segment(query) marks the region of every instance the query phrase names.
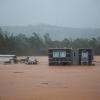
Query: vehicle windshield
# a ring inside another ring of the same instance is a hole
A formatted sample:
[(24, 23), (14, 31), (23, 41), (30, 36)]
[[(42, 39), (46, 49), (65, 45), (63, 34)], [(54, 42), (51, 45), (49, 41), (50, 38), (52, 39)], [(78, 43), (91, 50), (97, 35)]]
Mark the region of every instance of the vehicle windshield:
[(60, 58), (66, 57), (66, 52), (64, 51), (54, 51), (53, 53), (53, 57), (57, 58), (61, 57)]
[(88, 52), (82, 52), (82, 58), (88, 58)]

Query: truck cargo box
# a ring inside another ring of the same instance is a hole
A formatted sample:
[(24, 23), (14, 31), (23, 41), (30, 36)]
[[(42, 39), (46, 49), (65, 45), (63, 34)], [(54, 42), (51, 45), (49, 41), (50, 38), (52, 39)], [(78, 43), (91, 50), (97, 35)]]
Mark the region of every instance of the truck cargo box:
[(58, 64), (58, 65), (62, 64), (63, 65), (72, 64), (72, 57), (73, 53), (72, 55), (72, 49), (68, 48), (51, 48), (48, 50), (48, 54), (49, 60), (48, 58), (49, 62), (49, 65), (53, 65)]

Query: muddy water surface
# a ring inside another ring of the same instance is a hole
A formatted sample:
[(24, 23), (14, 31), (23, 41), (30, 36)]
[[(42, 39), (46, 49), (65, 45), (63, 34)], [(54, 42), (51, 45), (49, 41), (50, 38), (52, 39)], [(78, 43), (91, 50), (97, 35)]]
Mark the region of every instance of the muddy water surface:
[[(11, 64), (13, 65), (8, 64), (6, 65), (0, 64), (0, 100), (100, 100), (100, 63), (94, 63), (97, 65), (93, 66), (52, 66), (48, 66), (48, 58), (46, 57), (37, 57), (38, 61), (39, 59), (39, 64), (37, 65), (26, 65), (21, 63), (17, 64)], [(98, 56), (99, 57), (95, 57), (95, 61), (100, 61), (100, 57)]]

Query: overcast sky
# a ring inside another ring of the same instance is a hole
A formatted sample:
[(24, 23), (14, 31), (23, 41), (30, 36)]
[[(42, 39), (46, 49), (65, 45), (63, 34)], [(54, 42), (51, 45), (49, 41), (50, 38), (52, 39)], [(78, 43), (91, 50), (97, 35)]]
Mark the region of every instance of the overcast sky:
[(59, 26), (72, 27), (80, 27), (84, 28), (85, 27), (100, 28), (100, 0), (0, 0), (0, 25), (4, 25), (2, 26), (9, 25), (29, 25), (46, 24), (55, 25)]

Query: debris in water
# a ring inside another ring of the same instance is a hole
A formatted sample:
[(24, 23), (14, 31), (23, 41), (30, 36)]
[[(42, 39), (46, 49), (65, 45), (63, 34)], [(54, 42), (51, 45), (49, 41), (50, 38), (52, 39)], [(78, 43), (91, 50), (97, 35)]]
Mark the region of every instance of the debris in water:
[(16, 74), (17, 73), (25, 73), (23, 72), (12, 72)]

